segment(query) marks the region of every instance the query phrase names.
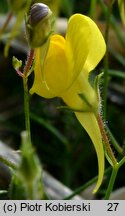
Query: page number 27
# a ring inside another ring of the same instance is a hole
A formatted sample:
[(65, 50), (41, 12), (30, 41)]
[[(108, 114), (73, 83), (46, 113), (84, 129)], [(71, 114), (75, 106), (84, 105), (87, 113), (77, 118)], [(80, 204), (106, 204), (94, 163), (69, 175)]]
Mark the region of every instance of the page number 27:
[(117, 211), (117, 210), (119, 203), (108, 203), (107, 206), (108, 206), (107, 211)]

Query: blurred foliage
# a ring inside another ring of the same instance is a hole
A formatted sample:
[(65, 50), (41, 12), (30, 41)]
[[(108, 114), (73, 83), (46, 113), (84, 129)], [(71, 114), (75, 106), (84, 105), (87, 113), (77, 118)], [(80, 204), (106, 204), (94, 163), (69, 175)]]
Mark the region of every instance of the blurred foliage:
[(0, 13), (6, 13), (8, 10), (7, 0), (1, 0), (0, 3)]

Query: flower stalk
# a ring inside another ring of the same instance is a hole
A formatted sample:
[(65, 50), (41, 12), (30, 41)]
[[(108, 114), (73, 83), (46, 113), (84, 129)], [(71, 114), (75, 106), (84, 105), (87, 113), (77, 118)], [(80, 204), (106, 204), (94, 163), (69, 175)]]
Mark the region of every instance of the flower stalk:
[(112, 192), (115, 181), (117, 175), (118, 169), (118, 164), (117, 164), (113, 167), (110, 179), (107, 190), (106, 189), (106, 193), (104, 199), (107, 200), (110, 198), (111, 192)]
[(30, 53), (28, 57), (27, 62), (24, 68), (23, 76), (23, 80), (24, 96), (24, 103), (25, 119), (25, 125), (28, 136), (28, 140), (29, 140), (28, 142), (30, 146), (31, 144), (31, 140), (30, 125), (30, 119), (29, 104), (29, 93), (27, 81), (28, 81), (28, 75), (30, 68), (31, 67), (34, 56), (34, 50), (32, 49), (31, 48)]
[(30, 125), (30, 121), (29, 106), (29, 97), (28, 90), (27, 81), (27, 77), (24, 76), (23, 78), (23, 82), (24, 94), (24, 105), (25, 119), (25, 124), (26, 130), (28, 134), (28, 140), (29, 140), (28, 144), (31, 145), (31, 140)]
[(97, 115), (97, 120), (99, 125), (102, 136), (102, 138), (105, 144), (106, 151), (112, 162), (113, 167), (115, 167), (117, 163), (117, 161), (110, 146), (109, 140), (106, 133), (104, 126), (104, 123), (103, 122), (100, 114)]
[(90, 16), (94, 21), (96, 17), (95, 18), (96, 15), (95, 14), (96, 8), (97, 0), (93, 0), (92, 2), (91, 0), (90, 10), (89, 15), (90, 13)]
[(23, 76), (24, 75), (26, 78), (28, 75), (30, 74), (28, 74), (34, 58), (34, 51), (35, 50), (31, 49), (27, 58), (27, 62), (24, 68)]
[[(22, 77), (23, 81), (24, 95), (24, 103), (25, 121), (25, 125), (26, 131), (22, 132), (22, 136), (21, 155), (21, 160), (18, 169), (14, 172), (10, 188), (10, 198), (19, 199), (19, 191), (22, 190), (21, 199), (28, 199), (32, 200), (37, 199), (45, 199), (46, 197), (42, 180), (42, 171), (41, 164), (36, 154), (32, 145), (31, 139), (30, 122), (29, 100), (28, 77), (31, 71), (31, 67), (34, 56), (34, 51), (35, 50), (31, 49), (29, 55), (28, 55), (26, 64), (22, 73), (18, 69), (18, 74)], [(16, 71), (21, 65), (23, 63), (15, 58), (14, 58), (14, 63)]]

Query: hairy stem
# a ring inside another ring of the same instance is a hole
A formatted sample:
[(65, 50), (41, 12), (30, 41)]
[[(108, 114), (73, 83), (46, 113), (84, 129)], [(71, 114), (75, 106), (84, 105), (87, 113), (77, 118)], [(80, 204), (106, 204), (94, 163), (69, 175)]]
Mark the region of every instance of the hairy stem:
[(100, 128), (101, 134), (105, 144), (105, 146), (107, 153), (109, 156), (112, 162), (112, 163), (114, 167), (117, 163), (117, 161), (110, 146), (109, 140), (106, 133), (102, 119), (99, 113), (97, 116), (97, 120)]
[(24, 68), (23, 76), (24, 75), (26, 78), (28, 74), (28, 73), (33, 61), (34, 57), (34, 51), (35, 50), (31, 49), (29, 54), (27, 58), (27, 62)]

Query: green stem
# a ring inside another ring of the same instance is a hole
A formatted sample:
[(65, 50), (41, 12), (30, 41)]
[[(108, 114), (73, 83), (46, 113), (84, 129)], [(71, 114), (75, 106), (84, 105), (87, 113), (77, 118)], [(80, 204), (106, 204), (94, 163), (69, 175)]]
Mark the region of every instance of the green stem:
[(120, 53), (115, 51), (114, 49), (110, 47), (109, 50), (110, 54), (112, 55), (115, 60), (117, 60), (117, 62), (121, 64), (121, 66), (125, 67), (125, 58), (122, 53), (121, 55)]
[(118, 164), (115, 164), (117, 165), (113, 167), (112, 172), (109, 183), (106, 193), (105, 197), (104, 198), (104, 199), (108, 200), (113, 189), (113, 188), (117, 174), (118, 170)]
[(119, 144), (113, 135), (108, 127), (106, 125), (106, 129), (108, 133), (112, 144), (119, 154), (123, 155), (124, 153), (124, 151)]
[(29, 144), (30, 145), (29, 148), (31, 145), (31, 140), (30, 125), (30, 121), (29, 106), (29, 95), (27, 81), (27, 77), (24, 76), (23, 78), (23, 82), (24, 94), (24, 105), (25, 119), (25, 127), (27, 132), (28, 140), (27, 144)]
[(95, 17), (96, 12), (95, 14), (96, 8), (97, 0), (92, 0), (90, 6), (90, 10), (89, 14), (92, 19), (93, 19), (94, 21)]
[(95, 183), (98, 178), (98, 176), (95, 177), (83, 185), (77, 189), (70, 195), (64, 198), (64, 200), (69, 200), (73, 198), (73, 197), (81, 192), (82, 192), (87, 188), (93, 184)]
[(16, 169), (17, 167), (14, 163), (9, 160), (6, 156), (1, 156), (0, 154), (0, 162), (1, 162), (9, 167), (13, 169)]
[(111, 16), (111, 23), (112, 27), (114, 30), (116, 34), (118, 39), (123, 47), (124, 49), (125, 47), (125, 43), (124, 36), (123, 32), (122, 32), (118, 22), (117, 21), (114, 17), (115, 16)]
[[(121, 32), (121, 29), (120, 29), (118, 24), (113, 15), (111, 15), (110, 20), (111, 25), (115, 32), (120, 42), (125, 49), (125, 43), (124, 36)], [(102, 9), (103, 12), (106, 17), (106, 15), (108, 10), (108, 6), (107, 8), (106, 6), (102, 0), (98, 0)]]
[(34, 49), (33, 51), (31, 48), (30, 53), (27, 60), (26, 66), (24, 68), (23, 76), (23, 80), (24, 96), (24, 103), (25, 119), (25, 125), (27, 133), (28, 139), (27, 145), (28, 143), (30, 148), (31, 146), (31, 140), (30, 125), (30, 119), (29, 104), (29, 96), (28, 85), (27, 80), (28, 82), (28, 73), (30, 69), (30, 67), (32, 63), (34, 55)]
[(118, 172), (120, 167), (125, 163), (125, 156), (124, 156), (119, 163), (116, 164), (113, 168), (112, 172), (108, 186), (105, 197), (103, 198), (105, 199), (109, 199), (112, 191), (113, 189), (113, 188), (117, 175)]
[(119, 169), (125, 162), (125, 155), (118, 164)]
[(103, 108), (104, 118), (106, 119), (107, 103), (107, 99), (108, 83), (108, 76), (109, 60), (108, 51), (109, 41), (109, 37), (110, 21), (112, 8), (112, 4), (110, 4), (107, 10), (106, 17), (106, 23), (105, 36), (105, 40), (107, 47), (106, 54), (104, 60), (104, 77), (103, 92)]
[(25, 66), (24, 69), (23, 75), (26, 77), (28, 77), (28, 73), (32, 64), (34, 57), (34, 51), (35, 50), (31, 49), (27, 58), (27, 61)]
[(108, 65), (109, 67), (108, 62), (108, 49), (109, 51), (108, 44), (108, 36), (110, 24), (111, 24), (119, 40), (123, 46), (124, 47), (125, 47), (125, 43), (122, 33), (121, 35), (121, 31), (116, 23), (116, 22), (112, 14), (111, 15), (112, 7), (112, 6), (114, 2), (114, 0), (110, 1), (109, 5), (106, 7), (106, 6), (102, 0), (99, 0), (100, 5), (106, 17), (106, 25), (105, 38), (107, 46), (107, 50), (104, 61), (104, 71), (105, 71), (104, 75), (104, 79), (103, 94), (103, 102), (104, 116), (105, 120), (106, 118), (107, 101), (107, 97), (108, 81)]

